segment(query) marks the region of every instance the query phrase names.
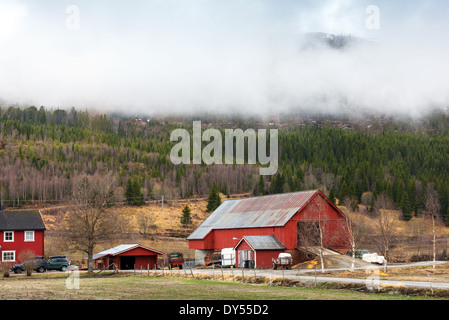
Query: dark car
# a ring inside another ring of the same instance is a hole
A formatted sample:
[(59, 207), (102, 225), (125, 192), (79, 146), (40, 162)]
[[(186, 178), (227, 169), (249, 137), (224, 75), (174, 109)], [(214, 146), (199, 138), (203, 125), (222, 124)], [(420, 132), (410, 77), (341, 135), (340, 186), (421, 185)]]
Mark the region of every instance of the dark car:
[(66, 271), (69, 267), (71, 263), (66, 257), (67, 256), (50, 256), (48, 262), (48, 270), (55, 270)]
[(32, 269), (40, 273), (46, 272), (48, 269), (48, 264), (46, 260), (45, 260), (43, 256), (37, 256), (26, 260), (26, 261), (20, 264), (13, 265), (12, 268), (11, 268), (13, 272), (17, 274), (21, 273), (25, 271), (28, 265), (32, 266)]

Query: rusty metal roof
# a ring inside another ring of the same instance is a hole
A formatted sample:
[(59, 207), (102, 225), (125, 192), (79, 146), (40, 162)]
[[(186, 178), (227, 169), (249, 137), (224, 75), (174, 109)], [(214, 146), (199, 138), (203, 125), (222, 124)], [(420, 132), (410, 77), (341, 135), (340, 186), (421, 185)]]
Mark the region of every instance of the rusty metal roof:
[(246, 236), (242, 239), (246, 240), (251, 247), (255, 250), (284, 250), (287, 248), (274, 236)]
[(284, 226), (319, 190), (312, 191), (308, 191), (284, 194), (273, 195), (235, 200), (230, 200), (225, 202), (218, 208), (189, 236), (187, 240), (199, 240), (204, 238), (212, 229), (227, 229), (246, 228), (269, 227)]
[(95, 260), (108, 255), (114, 256), (124, 252), (129, 251), (136, 248), (142, 248), (147, 250), (152, 251), (158, 254), (162, 254), (164, 253), (157, 250), (151, 249), (138, 244), (129, 244), (127, 245), (120, 245), (110, 249), (104, 251), (97, 254), (93, 255), (93, 260)]

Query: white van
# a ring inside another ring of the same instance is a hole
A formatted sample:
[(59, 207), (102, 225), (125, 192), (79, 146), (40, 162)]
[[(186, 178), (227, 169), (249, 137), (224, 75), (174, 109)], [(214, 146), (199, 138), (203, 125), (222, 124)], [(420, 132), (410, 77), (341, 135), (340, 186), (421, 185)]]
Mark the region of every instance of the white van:
[(224, 267), (231, 267), (231, 266), (235, 267), (236, 261), (236, 253), (234, 249), (232, 248), (225, 248), (221, 250), (221, 265)]

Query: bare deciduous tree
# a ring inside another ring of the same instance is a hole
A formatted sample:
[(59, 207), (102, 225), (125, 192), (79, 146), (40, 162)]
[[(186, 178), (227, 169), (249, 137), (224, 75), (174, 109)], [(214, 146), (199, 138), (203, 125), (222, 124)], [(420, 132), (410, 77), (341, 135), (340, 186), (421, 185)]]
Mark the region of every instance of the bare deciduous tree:
[(150, 212), (140, 212), (137, 217), (137, 221), (139, 229), (139, 232), (144, 235), (146, 235), (151, 231), (155, 229), (157, 229), (157, 227), (154, 223), (154, 218), (152, 213)]
[(100, 243), (107, 240), (111, 240), (114, 235), (121, 233), (126, 224), (119, 214), (112, 209), (115, 201), (114, 190), (116, 186), (115, 179), (109, 175), (104, 177), (97, 176), (91, 177), (84, 177), (74, 183), (73, 190), (73, 194), (74, 210), (68, 213), (66, 218), (65, 231), (69, 244), (73, 249), (85, 252), (88, 256), (88, 270), (91, 274), (93, 270), (92, 258), (95, 247)]
[(396, 226), (398, 219), (397, 215), (394, 210), (395, 208), (393, 203), (385, 194), (381, 194), (374, 202), (374, 218), (375, 224), (379, 238), (378, 244), (381, 251), (385, 258), (385, 272), (387, 268), (387, 263), (390, 258), (390, 248), (392, 244), (396, 231)]
[(22, 263), (27, 276), (31, 276), (33, 272), (36, 267), (34, 258), (36, 254), (35, 253), (34, 251), (30, 250), (24, 250), (26, 251), (22, 251), (19, 255), (18, 258)]
[(426, 191), (426, 198), (424, 215), (431, 220), (431, 225), (432, 238), (433, 254), (433, 270), (436, 266), (436, 246), (437, 226), (441, 223), (440, 218), (440, 212), (441, 208), (439, 200), (438, 193), (434, 189), (433, 184), (428, 184)]
[(344, 220), (343, 231), (347, 236), (348, 239), (351, 246), (352, 254), (352, 261), (350, 271), (354, 273), (355, 263), (355, 257), (356, 251), (365, 238), (368, 231), (368, 227), (366, 223), (365, 218), (361, 213), (356, 213), (353, 209), (355, 203), (356, 203), (355, 199), (350, 197), (346, 197), (343, 202), (344, 206), (346, 207)]
[(311, 248), (314, 249), (318, 252), (318, 256), (320, 260), (322, 273), (325, 273), (325, 266), (324, 257), (326, 249), (326, 243), (330, 243), (338, 236), (327, 231), (328, 230), (330, 222), (325, 210), (323, 203), (317, 202), (304, 216), (302, 222), (300, 222), (301, 227), (298, 228), (298, 239), (301, 246), (309, 252)]

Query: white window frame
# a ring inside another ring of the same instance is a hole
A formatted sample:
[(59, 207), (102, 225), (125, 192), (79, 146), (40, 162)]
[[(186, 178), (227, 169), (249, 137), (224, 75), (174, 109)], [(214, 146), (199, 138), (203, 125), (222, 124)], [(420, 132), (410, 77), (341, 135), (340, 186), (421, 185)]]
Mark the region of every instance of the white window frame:
[[(24, 242), (35, 242), (35, 232), (33, 231), (25, 231), (24, 234)], [(32, 235), (32, 239), (27, 239), (27, 233), (31, 233)]]
[[(2, 262), (15, 262), (16, 260), (16, 251), (2, 251)], [(5, 253), (12, 253), (13, 255), (13, 260), (5, 260)]]
[[(4, 231), (3, 233), (4, 237), (3, 241), (6, 242), (14, 242), (14, 231)], [(11, 233), (12, 235), (12, 240), (8, 240), (6, 239), (6, 235), (7, 233)]]

